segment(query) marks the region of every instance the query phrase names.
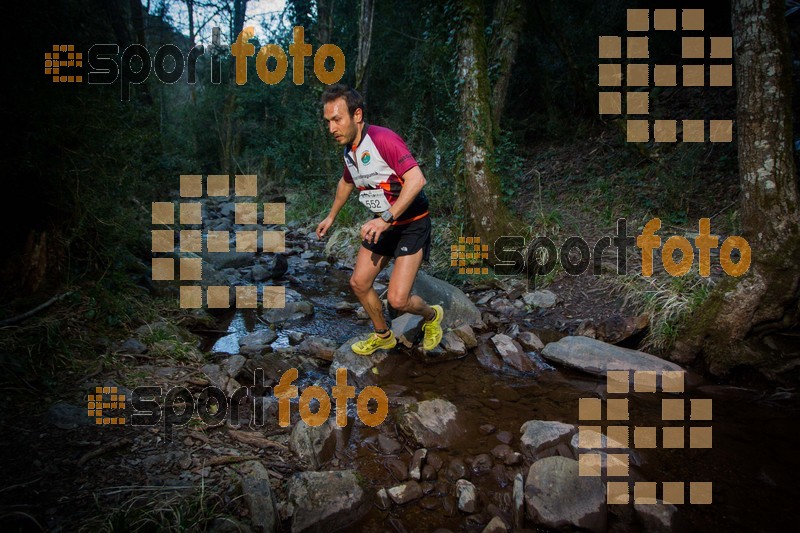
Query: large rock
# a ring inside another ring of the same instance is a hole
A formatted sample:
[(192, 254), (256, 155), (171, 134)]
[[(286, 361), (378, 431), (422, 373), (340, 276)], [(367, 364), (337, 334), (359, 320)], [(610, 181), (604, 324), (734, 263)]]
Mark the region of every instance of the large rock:
[(221, 363), (221, 367), (229, 377), (234, 378), (239, 374), (243, 367), (246, 362), (246, 358), (240, 354), (236, 354), (224, 359)]
[(489, 343), (485, 344), (482, 344), (477, 347), (476, 354), (478, 361), (483, 367), (492, 371), (498, 371), (502, 370), (504, 363), (497, 355), (493, 347)]
[(300, 460), (307, 461), (315, 470), (332, 458), (336, 447), (336, 436), (333, 430), (333, 419), (330, 419), (322, 425), (316, 427), (307, 425), (303, 420), (298, 421), (292, 431), (290, 439), (290, 447)]
[(360, 520), (369, 510), (369, 504), (365, 493), (360, 485), (355, 470), (316, 472), (304, 472), (296, 474), (289, 482), (289, 501), (293, 508), (291, 532), (305, 531), (327, 533), (348, 528)]
[(241, 482), (243, 498), (248, 509), (251, 521), (261, 532), (268, 533), (275, 531), (278, 521), (275, 501), (272, 492), (267, 471), (261, 463), (256, 461), (252, 461), (246, 464), (250, 471), (244, 475)]
[[(579, 457), (581, 453), (596, 453), (602, 456), (606, 465), (608, 462), (607, 454), (624, 454), (628, 455), (630, 463), (639, 466), (642, 464), (641, 459), (636, 451), (632, 449), (628, 446), (629, 443), (620, 442), (603, 434), (587, 428), (582, 428), (571, 437), (570, 446), (575, 457)], [(583, 436), (584, 444), (588, 444), (593, 447), (581, 447), (581, 436)], [(598, 442), (600, 446), (595, 446)]]
[(646, 531), (658, 533), (670, 533), (673, 529), (673, 522), (674, 516), (677, 511), (676, 505), (666, 504), (660, 501), (644, 499), (643, 503), (638, 503), (634, 504), (634, 508)]
[(546, 421), (532, 420), (524, 423), (521, 427), (520, 431), (522, 435), (520, 439), (521, 447), (524, 454), (529, 458), (533, 460), (545, 456), (554, 454), (556, 448), (562, 441), (566, 441), (569, 435), (575, 430), (575, 426), (555, 421)]
[(525, 499), (528, 516), (536, 523), (554, 529), (566, 528), (571, 526), (597, 532), (606, 530), (606, 502), (605, 485), (601, 477), (579, 476), (578, 462), (572, 459), (563, 457), (549, 457), (535, 462), (530, 468), (525, 485)]
[[(204, 252), (203, 259), (217, 270), (222, 270), (226, 268), (240, 268), (252, 265), (256, 262), (256, 254), (251, 252), (238, 252), (234, 250), (227, 252)], [(205, 280), (205, 272), (204, 277)]]
[(520, 332), (516, 339), (526, 351), (533, 351), (540, 352), (544, 348), (544, 344), (537, 335), (531, 332)]
[(558, 341), (547, 344), (542, 351), (542, 355), (549, 360), (596, 375), (605, 377), (608, 370), (640, 370), (663, 371), (683, 371), (680, 366), (643, 352), (611, 345), (597, 340), (581, 336), (567, 336)]
[(80, 426), (87, 426), (95, 423), (94, 418), (87, 417), (87, 410), (85, 406), (77, 406), (59, 402), (52, 405), (48, 410), (46, 416), (47, 422), (61, 429), (74, 429)]
[(447, 448), (464, 432), (463, 428), (457, 419), (458, 412), (456, 406), (448, 401), (441, 399), (432, 399), (401, 408), (397, 414), (398, 426), (405, 435), (416, 442), (419, 446), (427, 448)]
[(354, 353), (351, 348), (352, 344), (364, 338), (364, 335), (356, 337), (353, 337), (340, 346), (333, 354), (333, 360), (329, 370), (329, 375), (335, 378), (336, 372), (339, 368), (345, 368), (348, 372), (348, 384), (353, 385), (364, 385), (372, 382), (371, 375), (373, 367), (377, 367), (380, 363), (387, 359), (389, 353), (385, 350), (379, 350), (368, 356), (362, 356)]
[(467, 349), (475, 348), (478, 344), (475, 334), (472, 328), (469, 325), (465, 324), (453, 329), (452, 332), (458, 336), (463, 341)]
[(258, 355), (264, 352), (271, 343), (275, 341), (278, 337), (277, 333), (271, 329), (267, 328), (264, 328), (240, 338), (238, 342), (240, 347), (240, 352), (250, 355)]
[(520, 345), (509, 336), (502, 334), (497, 334), (490, 339), (494, 345), (497, 352), (506, 364), (521, 372), (533, 372), (537, 370), (537, 366), (530, 356), (524, 351)]
[(421, 328), (423, 321), (422, 316), (405, 313), (392, 320), (391, 329), (397, 338), (399, 343), (410, 349), (417, 341), (421, 342), (422, 336), (422, 332)]
[(411, 294), (419, 295), (429, 305), (442, 305), (445, 313), (442, 327), (449, 328), (455, 328), (462, 324), (467, 324), (471, 326), (478, 326), (481, 321), (480, 312), (470, 299), (459, 289), (444, 281), (431, 276), (419, 270)]
[(303, 339), (299, 346), (300, 350), (320, 359), (328, 361), (332, 361), (336, 350), (339, 344), (330, 339), (317, 336), (312, 336)]
[(308, 317), (314, 315), (314, 308), (313, 304), (307, 301), (299, 301), (297, 302), (285, 302), (284, 308), (272, 308), (263, 312), (263, 317), (269, 324), (286, 322)]
[(466, 354), (466, 345), (460, 337), (451, 331), (444, 334), (441, 343), (443, 350), (450, 355), (461, 356)]

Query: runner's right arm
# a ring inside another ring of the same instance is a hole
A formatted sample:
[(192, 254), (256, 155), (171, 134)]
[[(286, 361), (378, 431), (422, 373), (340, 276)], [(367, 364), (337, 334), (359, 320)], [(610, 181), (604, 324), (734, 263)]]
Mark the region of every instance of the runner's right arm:
[(353, 183), (346, 181), (343, 176), (339, 181), (337, 186), (335, 198), (329, 214), (317, 227), (316, 232), (318, 239), (324, 237), (330, 227), (341, 209), (346, 202), (349, 196), (355, 187)]

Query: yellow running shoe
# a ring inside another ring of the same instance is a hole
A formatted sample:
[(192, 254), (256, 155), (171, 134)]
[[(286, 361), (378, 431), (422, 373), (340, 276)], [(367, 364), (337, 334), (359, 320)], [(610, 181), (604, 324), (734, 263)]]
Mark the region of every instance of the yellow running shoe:
[(423, 343), (423, 349), (427, 351), (433, 350), (441, 342), (443, 334), (441, 323), (444, 315), (443, 308), (439, 305), (433, 305), (432, 307), (436, 313), (435, 318), (428, 322), (423, 322), (422, 329), (424, 334)]
[(367, 339), (354, 343), (351, 347), (352, 351), (358, 355), (367, 356), (380, 349), (390, 349), (395, 347), (397, 343), (397, 340), (393, 332), (389, 330), (390, 335), (385, 338), (380, 338), (374, 331)]

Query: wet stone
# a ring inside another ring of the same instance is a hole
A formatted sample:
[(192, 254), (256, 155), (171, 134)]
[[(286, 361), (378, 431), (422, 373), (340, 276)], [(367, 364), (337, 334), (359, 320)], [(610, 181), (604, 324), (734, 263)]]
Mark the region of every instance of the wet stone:
[(474, 332), (472, 328), (468, 325), (464, 324), (452, 330), (452, 332), (460, 338), (468, 350), (469, 349), (474, 348), (478, 345), (476, 337)]
[(292, 477), (289, 483), (289, 500), (295, 509), (292, 519), (292, 531), (321, 530), (330, 531), (347, 528), (362, 518), (369, 510), (369, 503), (365, 493), (360, 486), (355, 472), (351, 470), (327, 472), (301, 472)]
[(387, 490), (389, 497), (396, 503), (401, 505), (421, 498), (423, 494), (420, 484), (413, 480), (391, 488)]
[(666, 504), (661, 501), (649, 500), (634, 505), (635, 510), (646, 531), (651, 532), (662, 532), (667, 533), (673, 531), (673, 522), (674, 516), (677, 511), (676, 505)]
[(467, 468), (463, 460), (459, 458), (453, 458), (450, 462), (447, 469), (446, 474), (448, 480), (455, 481), (461, 478), (467, 477)]
[(385, 510), (391, 507), (392, 503), (385, 488), (382, 488), (376, 492), (376, 504), (380, 510)]
[(494, 516), (482, 531), (482, 533), (504, 533), (508, 530), (505, 524), (501, 518), (497, 516)]
[(491, 471), (491, 474), (495, 481), (498, 486), (502, 488), (506, 487), (508, 484), (508, 479), (506, 471), (504, 467), (499, 464), (495, 464)]
[(426, 464), (431, 466), (438, 472), (443, 465), (444, 461), (440, 454), (436, 452), (429, 452), (426, 456)]
[(487, 344), (482, 344), (477, 347), (476, 355), (479, 363), (486, 369), (494, 371), (500, 371), (503, 367), (503, 362), (497, 355), (492, 347)]
[(553, 454), (556, 448), (560, 442), (568, 440), (568, 438), (575, 430), (575, 426), (555, 421), (547, 421), (531, 420), (522, 425), (520, 431), (522, 433), (521, 440), (521, 447), (526, 456), (532, 459), (536, 459), (542, 457)]
[(406, 464), (401, 460), (397, 458), (389, 458), (385, 464), (389, 471), (396, 481), (405, 481), (408, 477), (408, 470)]
[(540, 340), (538, 336), (531, 332), (522, 332), (515, 338), (525, 350), (530, 351), (535, 351), (540, 352), (544, 347), (544, 343)]
[(420, 480), (421, 474), (422, 464), (427, 454), (427, 451), (424, 447), (415, 451), (412, 458), (409, 469), (409, 474), (412, 479)]
[(482, 475), (490, 471), (493, 465), (492, 459), (490, 455), (485, 453), (477, 455), (472, 463), (471, 467), (474, 474), (478, 475)]
[(496, 431), (496, 427), (494, 425), (490, 424), (484, 424), (479, 427), (479, 431), (482, 435), (487, 436), (495, 432)]
[(549, 457), (538, 461), (531, 466), (525, 484), (525, 497), (527, 514), (537, 524), (556, 529), (572, 526), (598, 532), (606, 530), (606, 501), (605, 484), (600, 477), (580, 476), (577, 461), (563, 457)]
[(501, 431), (497, 433), (496, 437), (499, 442), (506, 444), (510, 444), (513, 440), (513, 434), (507, 431)]
[(500, 461), (505, 461), (506, 457), (514, 453), (514, 451), (509, 445), (505, 444), (499, 444), (491, 450), (491, 454)]
[(462, 355), (466, 354), (466, 346), (462, 339), (453, 332), (448, 332), (442, 337), (441, 346), (447, 354), (458, 355)]
[(397, 414), (397, 422), (400, 429), (405, 435), (422, 447), (429, 448), (446, 448), (465, 432), (462, 425), (457, 422), (458, 411), (455, 405), (444, 399), (436, 399), (423, 401), (415, 405), (400, 409)]
[(462, 512), (473, 513), (477, 510), (477, 493), (474, 485), (465, 479), (459, 479), (456, 484), (456, 493), (458, 500), (458, 507)]
[(299, 345), (303, 340), (306, 335), (302, 332), (297, 331), (293, 331), (288, 334), (288, 340), (290, 345)]

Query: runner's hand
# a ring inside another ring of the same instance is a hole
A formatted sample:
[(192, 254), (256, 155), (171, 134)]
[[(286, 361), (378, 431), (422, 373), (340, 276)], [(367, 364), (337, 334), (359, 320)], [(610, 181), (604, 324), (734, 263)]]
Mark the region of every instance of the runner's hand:
[(360, 231), (362, 240), (365, 240), (371, 243), (376, 243), (379, 239), (381, 234), (389, 228), (391, 224), (384, 221), (380, 218), (373, 218), (362, 226)]
[(321, 240), (326, 234), (333, 222), (333, 220), (331, 217), (327, 217), (319, 223), (316, 229), (316, 233), (317, 237)]

